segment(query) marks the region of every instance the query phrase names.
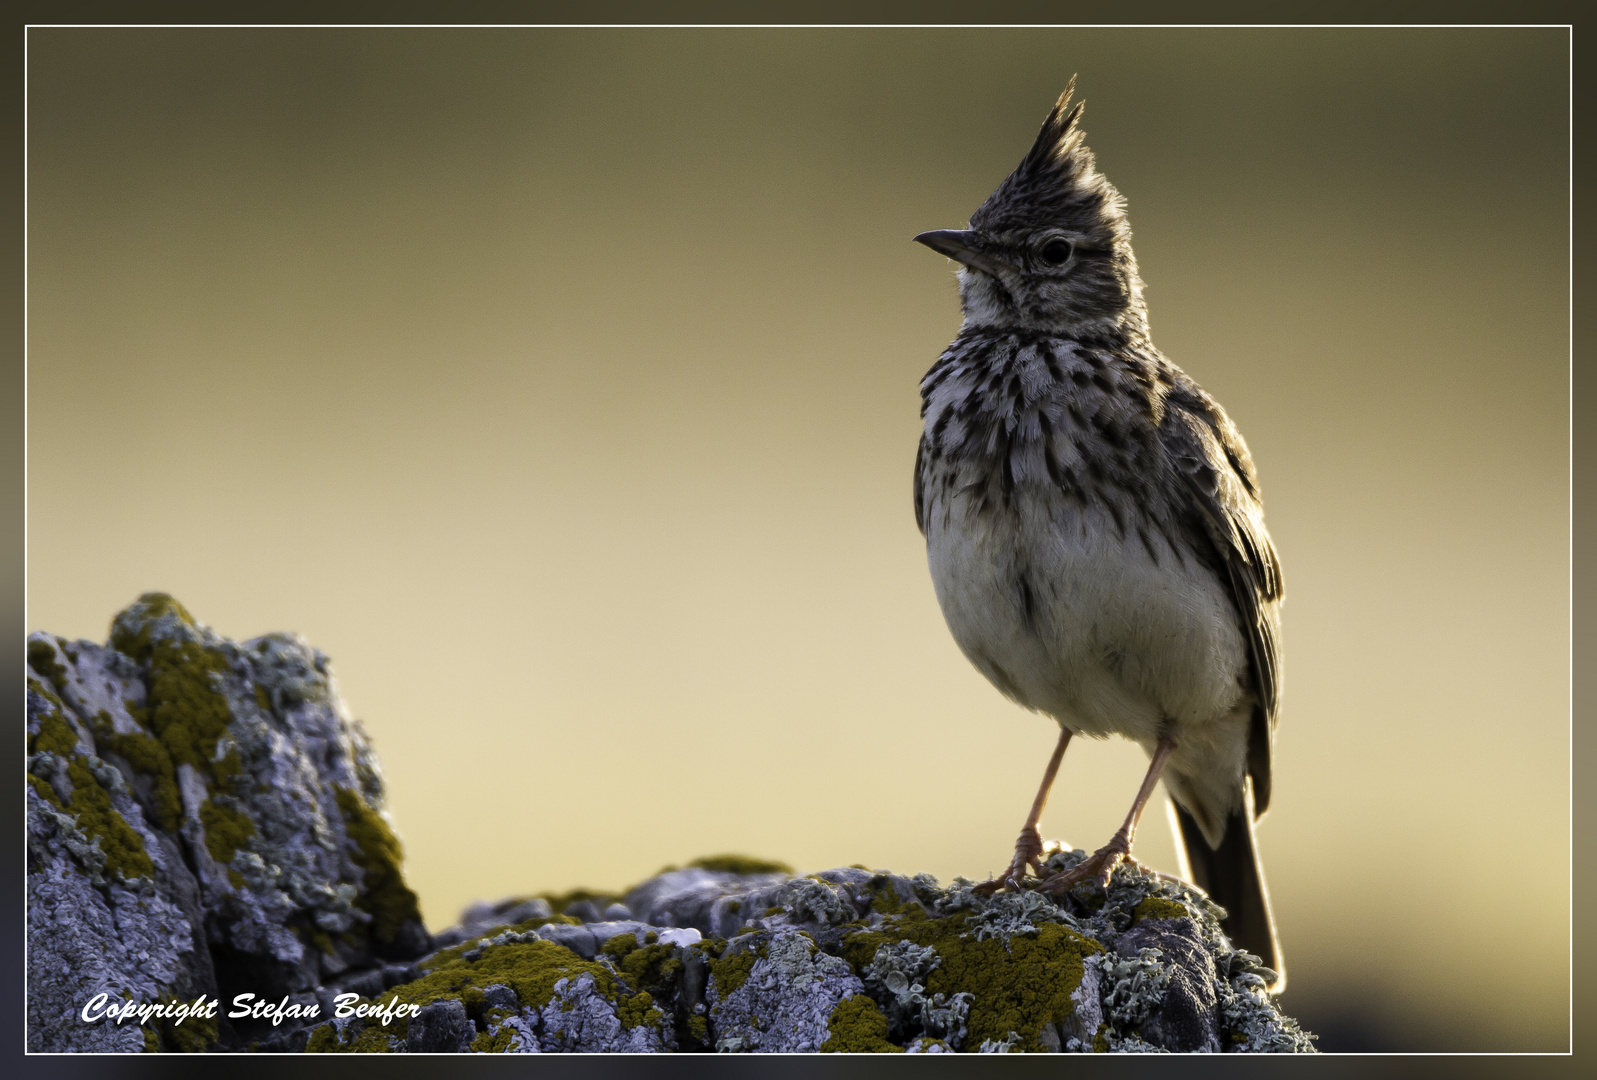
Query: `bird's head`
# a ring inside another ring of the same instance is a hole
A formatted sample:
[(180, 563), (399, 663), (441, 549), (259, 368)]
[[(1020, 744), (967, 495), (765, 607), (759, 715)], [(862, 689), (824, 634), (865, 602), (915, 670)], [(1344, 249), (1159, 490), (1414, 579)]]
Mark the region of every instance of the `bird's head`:
[(1146, 330), (1146, 312), (1121, 194), (1097, 171), (1093, 153), (1085, 146), (1079, 122), (1083, 104), (1071, 105), (1074, 77), (1043, 125), (1029, 153), (972, 216), (967, 230), (939, 230), (920, 234), (914, 239), (960, 263), (959, 278), (966, 325), (1033, 328), (1064, 333), (1110, 329)]

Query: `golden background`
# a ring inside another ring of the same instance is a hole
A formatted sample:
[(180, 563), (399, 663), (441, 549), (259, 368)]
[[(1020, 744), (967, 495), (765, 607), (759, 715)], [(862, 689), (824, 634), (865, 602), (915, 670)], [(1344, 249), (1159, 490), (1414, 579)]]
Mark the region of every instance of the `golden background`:
[[(619, 887), (701, 854), (740, 850), (815, 869), (850, 863), (979, 878), (1002, 867), (1056, 733), (1004, 700), (959, 655), (937, 610), (909, 500), (920, 378), (959, 326), (951, 265), (909, 237), (962, 222), (1018, 160), (1072, 72), (1102, 169), (1128, 198), (1157, 343), (1224, 403), (1252, 446), (1287, 580), (1285, 680), (1273, 807), (1260, 836), (1293, 982), (1282, 1004), (1336, 1048), (1558, 1050), (1568, 1046), (1569, 818), (1567, 35), (1563, 30), (32, 30), (29, 34), (28, 627), (103, 641), (110, 616), (144, 590), (166, 589), (228, 637), (295, 629), (332, 656), (345, 698), (377, 740), (412, 883), (435, 930), (472, 899), (581, 885)], [(1146, 762), (1131, 744), (1077, 742), (1067, 756), (1043, 832), (1096, 848), (1123, 817)], [(1167, 822), (1150, 813), (1138, 854), (1173, 869)]]

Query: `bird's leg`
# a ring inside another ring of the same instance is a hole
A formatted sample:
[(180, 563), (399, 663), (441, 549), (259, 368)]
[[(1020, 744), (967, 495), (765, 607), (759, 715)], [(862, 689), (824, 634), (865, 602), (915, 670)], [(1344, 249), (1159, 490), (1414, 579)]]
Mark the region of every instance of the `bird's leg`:
[(1000, 878), (977, 886), (977, 891), (990, 894), (1004, 888), (1018, 889), (1028, 869), (1034, 867), (1040, 872), (1043, 844), (1037, 827), (1064, 753), (1073, 732), (1061, 725), (1061, 734), (1049, 762), (1029, 815), (1016, 841), (1014, 856), (1008, 868)]
[(1131, 847), (1139, 820), (1169, 757), (1175, 748), (1174, 741), (1166, 737), (1160, 739), (1137, 797), (1124, 823), (1107, 845), (1073, 868), (1053, 874), (1039, 885), (1042, 890), (1059, 895), (1088, 880), (1096, 879), (1102, 888), (1107, 889), (1114, 868), (1122, 861), (1136, 862), (1131, 856)]

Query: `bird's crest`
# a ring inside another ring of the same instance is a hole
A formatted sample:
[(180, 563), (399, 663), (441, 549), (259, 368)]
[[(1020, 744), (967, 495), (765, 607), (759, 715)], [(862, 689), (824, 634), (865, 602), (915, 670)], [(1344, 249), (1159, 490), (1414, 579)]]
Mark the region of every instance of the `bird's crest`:
[(1072, 156), (1081, 145), (1083, 134), (1077, 123), (1083, 111), (1083, 102), (1071, 103), (1076, 79), (1074, 74), (1043, 124), (1035, 142), (1019, 168), (1035, 172), (1069, 167)]
[(999, 233), (1013, 223), (1032, 225), (1051, 220), (1095, 234), (1095, 238), (1107, 243), (1129, 236), (1120, 196), (1096, 168), (1095, 156), (1085, 144), (1080, 121), (1084, 106), (1080, 101), (1071, 104), (1076, 82), (1074, 75), (1044, 122), (1028, 154), (970, 219), (972, 227)]

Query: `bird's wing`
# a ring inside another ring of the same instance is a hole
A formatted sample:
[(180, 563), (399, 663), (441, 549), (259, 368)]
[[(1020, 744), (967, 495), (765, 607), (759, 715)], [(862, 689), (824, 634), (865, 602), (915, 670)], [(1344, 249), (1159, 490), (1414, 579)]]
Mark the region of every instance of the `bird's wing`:
[(1255, 685), (1260, 707), (1250, 736), (1249, 771), (1253, 777), (1256, 812), (1262, 814), (1268, 805), (1270, 792), (1270, 761), (1276, 717), (1279, 662), (1279, 603), (1284, 594), (1280, 563), (1264, 523), (1256, 472), (1242, 437), (1220, 406), (1193, 384), (1180, 387), (1167, 398), (1160, 430), (1164, 448), (1185, 480), (1192, 504), (1228, 575), (1231, 593), (1249, 641)]
[(915, 465), (914, 482), (914, 503), (916, 522), (920, 532), (924, 535), (926, 531), (925, 511), (924, 506), (925, 484), (925, 476), (924, 472), (927, 449), (927, 440), (924, 433), (918, 447)]

